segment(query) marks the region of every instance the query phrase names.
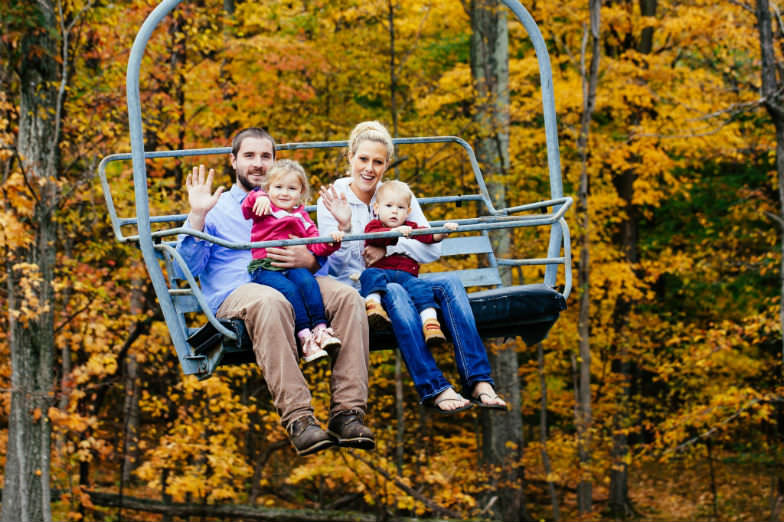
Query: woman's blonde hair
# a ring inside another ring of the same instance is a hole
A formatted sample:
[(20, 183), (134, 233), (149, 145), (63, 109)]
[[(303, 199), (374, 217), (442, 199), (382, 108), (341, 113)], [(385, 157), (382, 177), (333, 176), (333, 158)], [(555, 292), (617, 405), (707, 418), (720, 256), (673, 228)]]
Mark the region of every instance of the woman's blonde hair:
[(311, 196), (311, 190), (305, 170), (297, 161), (288, 159), (282, 159), (275, 162), (269, 169), (266, 174), (265, 180), (261, 184), (262, 189), (267, 192), (271, 183), (285, 174), (292, 173), (296, 174), (302, 186), (302, 192), (299, 204), (304, 205), (309, 201)]
[(352, 131), (349, 138), (348, 153), (349, 160), (355, 155), (360, 144), (364, 141), (373, 141), (383, 144), (387, 150), (387, 162), (389, 162), (394, 154), (394, 146), (391, 135), (384, 125), (377, 121), (365, 121), (356, 125)]

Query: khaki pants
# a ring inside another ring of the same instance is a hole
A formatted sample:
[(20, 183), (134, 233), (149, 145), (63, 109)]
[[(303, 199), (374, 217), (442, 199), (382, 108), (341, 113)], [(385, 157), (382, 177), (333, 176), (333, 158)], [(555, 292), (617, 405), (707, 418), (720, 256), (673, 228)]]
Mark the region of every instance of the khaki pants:
[[(252, 282), (239, 287), (228, 296), (219, 308), (216, 315), (220, 318), (242, 318), (252, 341), (257, 362), (263, 373), (274, 403), (284, 427), (301, 416), (313, 413), (309, 388), (299, 366), (297, 349), (294, 332), (294, 319), (292, 307), (279, 291)], [(327, 317), (342, 345), (332, 359), (330, 418), (338, 412), (351, 409), (365, 412), (368, 392), (368, 358), (369, 336), (364, 301), (355, 289), (328, 277), (318, 277)]]

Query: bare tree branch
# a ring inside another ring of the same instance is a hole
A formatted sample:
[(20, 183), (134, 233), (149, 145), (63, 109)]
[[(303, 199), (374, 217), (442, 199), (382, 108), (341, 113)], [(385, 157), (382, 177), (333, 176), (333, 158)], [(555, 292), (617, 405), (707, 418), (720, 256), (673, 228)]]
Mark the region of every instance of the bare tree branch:
[(751, 5), (741, 2), (737, 0), (728, 0), (729, 4), (735, 5), (741, 8), (750, 12), (754, 13), (754, 9)]
[(767, 211), (765, 211), (765, 215), (769, 218), (777, 223), (781, 228), (784, 232), (784, 218), (774, 213)]
[(720, 428), (728, 424), (738, 417), (753, 406), (761, 402), (761, 399), (752, 399), (744, 405), (736, 410), (733, 414), (727, 417), (706, 431), (696, 436), (691, 438), (675, 447), (663, 452), (660, 457), (676, 452), (682, 451), (689, 446), (716, 433)]
[(401, 481), (398, 477), (393, 477), (388, 473), (371, 462), (363, 458), (356, 452), (351, 452), (351, 456), (363, 463), (376, 473), (380, 475), (410, 496), (425, 504), (429, 508), (435, 512), (443, 514), (453, 518), (461, 518), (460, 514), (439, 505), (432, 500), (426, 497)]

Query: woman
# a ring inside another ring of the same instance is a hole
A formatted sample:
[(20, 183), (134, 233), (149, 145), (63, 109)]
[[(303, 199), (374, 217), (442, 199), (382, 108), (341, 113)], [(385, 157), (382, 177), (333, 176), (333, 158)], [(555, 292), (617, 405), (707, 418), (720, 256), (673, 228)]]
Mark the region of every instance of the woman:
[[(494, 391), (487, 354), (480, 338), (465, 289), (457, 277), (446, 274), (427, 280), (432, 284), (435, 297), (455, 347), (455, 359), (467, 399), (455, 391), (439, 369), (424, 340), (421, 319), (404, 287), (394, 283), (389, 284), (382, 298), (382, 304), (390, 316), (401, 353), (423, 403), (447, 415), (470, 408), (474, 404), (480, 407), (506, 410), (506, 404)], [(387, 129), (379, 122), (364, 122), (357, 125), (351, 133), (348, 152), (349, 176), (338, 180), (332, 185), (321, 189), (317, 217), (320, 233), (325, 236), (338, 231), (349, 233), (361, 233), (373, 217), (371, 211), (377, 189), (394, 153), (394, 145)], [(340, 280), (358, 288), (357, 278), (364, 269), (388, 254), (403, 253), (422, 263), (434, 261), (440, 256), (440, 245), (427, 244), (408, 238), (400, 238), (397, 245), (384, 248), (363, 245), (360, 241), (345, 242), (329, 259), (329, 274)], [(418, 203), (414, 199), (409, 219), (424, 227), (429, 226)]]

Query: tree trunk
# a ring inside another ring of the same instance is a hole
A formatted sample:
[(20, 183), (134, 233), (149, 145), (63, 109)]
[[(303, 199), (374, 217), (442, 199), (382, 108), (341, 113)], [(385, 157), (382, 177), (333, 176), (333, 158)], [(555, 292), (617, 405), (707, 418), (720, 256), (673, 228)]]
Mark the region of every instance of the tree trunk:
[(57, 196), (56, 177), (59, 159), (57, 147), (61, 100), (58, 96), (58, 70), (57, 59), (59, 30), (53, 6), (49, 0), (40, 0), (29, 10), (41, 30), (25, 32), (20, 44), (20, 76), (19, 127), (16, 145), (27, 185), (35, 202), (33, 217), (29, 221), (35, 241), (9, 253), (6, 262), (12, 374), (11, 378), (12, 388), (4, 482), (4, 495), (0, 517), (1, 522), (51, 521), (50, 494), (50, 452), (51, 428), (48, 418), (48, 408), (53, 405), (54, 316), (53, 279), (57, 233), (54, 218)]
[[(395, 410), (396, 422), (395, 445), (395, 464), (399, 474), (403, 471), (405, 446), (404, 440), (405, 434), (405, 415), (403, 385), (402, 360), (399, 350), (395, 350)], [(387, 4), (388, 10), (389, 58), (390, 102), (390, 114), (392, 121), (392, 137), (397, 139), (399, 132), (398, 126), (397, 89), (395, 14), (395, 4), (393, 0), (388, 0)], [(399, 171), (397, 161), (394, 168), (394, 179), (399, 179)]]
[[(630, 415), (629, 405), (631, 398), (632, 363), (629, 359), (628, 344), (622, 340), (615, 348), (614, 371), (621, 376), (622, 388), (618, 401), (617, 412), (613, 419), (613, 445), (608, 508), (612, 517), (625, 519), (635, 513), (628, 496), (628, 474), (629, 452), (627, 430), (634, 422)], [(633, 201), (636, 172), (631, 169), (622, 173), (613, 180), (618, 194), (624, 203), (625, 216), (621, 226), (620, 240), (622, 249), (629, 264), (636, 266), (639, 261), (638, 249), (639, 223), (637, 209)], [(636, 304), (622, 296), (615, 305), (616, 331), (621, 332), (628, 322), (627, 318)], [(635, 48), (639, 53), (648, 54), (653, 51), (654, 27), (645, 27)], [(658, 0), (640, 0), (640, 16), (651, 17), (656, 15)], [(631, 124), (635, 125), (642, 118), (639, 114)], [(620, 339), (628, 339), (627, 335), (620, 335)]]
[(497, 483), (493, 489), (498, 498), (494, 511), (499, 519), (505, 521), (532, 520), (525, 507), (524, 472), (522, 461), (524, 444), (522, 426), (520, 384), (518, 376), (518, 361), (513, 341), (510, 346), (490, 354), (490, 362), (494, 372), (498, 377), (496, 384), (496, 391), (505, 398), (510, 408), (509, 414), (500, 414), (486, 410), (481, 411), (480, 418), (482, 429), (482, 456), (485, 463), (493, 467), (500, 467), (502, 473), (496, 477)]
[[(506, 207), (505, 186), (502, 180), (509, 170), (509, 127), (510, 123), (509, 102), (508, 32), (506, 12), (498, 0), (472, 0), (470, 13), (472, 27), (471, 50), (471, 69), (476, 97), (474, 117), (479, 133), (476, 148), (477, 159), (482, 169), (493, 204), (498, 208)], [(511, 232), (507, 229), (491, 234), (496, 254), (503, 256), (511, 251)], [(511, 284), (511, 272), (509, 267), (500, 267), (503, 284)]]
[[(210, 519), (247, 521), (251, 520), (275, 522), (375, 522), (379, 519), (376, 514), (339, 510), (295, 509), (260, 507), (248, 505), (223, 505), (180, 503), (150, 500), (145, 498), (125, 497), (108, 493), (89, 491), (90, 500), (94, 505), (106, 507), (117, 507), (121, 506), (125, 509), (158, 514), (171, 518), (199, 517), (199, 520)], [(434, 519), (390, 516), (386, 522), (441, 522), (458, 521), (456, 517)]]
[[(506, 207), (504, 177), (509, 169), (509, 93), (508, 32), (506, 12), (498, 0), (472, 0), (470, 7), (472, 32), (471, 45), (471, 70), (477, 99), (474, 116), (479, 132), (476, 146), (477, 158), (487, 181), (488, 188), (495, 208)], [(501, 484), (509, 484), (495, 490), (499, 499), (495, 513), (501, 520), (523, 520), (530, 519), (525, 507), (522, 460), (523, 444), (521, 405), (519, 386), (517, 353), (514, 343), (504, 343), (500, 338), (498, 344), (503, 347), (496, 353), (490, 354), (490, 360), (496, 380), (496, 389), (509, 403), (511, 410), (507, 415), (493, 415), (484, 410), (481, 414), (483, 430), (482, 445), (483, 459), (488, 465), (501, 468), (503, 476), (497, 477)], [(496, 255), (506, 257), (511, 249), (511, 233), (507, 230), (491, 235)], [(511, 272), (507, 269), (500, 272), (505, 284), (511, 284)]]
[[(778, 65), (775, 54), (770, 9), (768, 0), (756, 0), (756, 16), (760, 43), (762, 63), (761, 74), (761, 86), (763, 103), (774, 124), (776, 135), (776, 167), (778, 183), (779, 205), (779, 216), (772, 216), (780, 226), (781, 243), (780, 292), (780, 326), (784, 333), (784, 109), (781, 105), (781, 93), (782, 81), (778, 76)], [(782, 364), (784, 364), (784, 334), (782, 340)]]
[(126, 371), (124, 376), (125, 386), (125, 397), (123, 411), (125, 421), (124, 438), (124, 450), (122, 472), (122, 480), (124, 484), (130, 483), (132, 473), (139, 465), (140, 450), (138, 444), (138, 432), (140, 424), (140, 415), (139, 402), (140, 396), (138, 382), (139, 384), (138, 363), (134, 354), (129, 354), (126, 358), (125, 363)]
[[(579, 364), (575, 361), (576, 406), (575, 411), (578, 441), (578, 457), (581, 468), (581, 477), (578, 486), (577, 500), (580, 513), (589, 513), (592, 509), (592, 481), (586, 469), (591, 459), (591, 441), (590, 434), (592, 422), (591, 385), (590, 316), (590, 219), (588, 201), (590, 186), (588, 172), (588, 139), (591, 121), (595, 106), (600, 56), (600, 22), (601, 0), (589, 0), (590, 31), (585, 34), (581, 56), (581, 73), (583, 80), (583, 110), (578, 145), (581, 161), (581, 171), (577, 210), (580, 222), (578, 241), (580, 245), (580, 262), (578, 272), (578, 279), (580, 291), (580, 306), (578, 323), (579, 343)], [(589, 41), (591, 46), (591, 58), (589, 69), (585, 69), (586, 47)]]
[[(774, 124), (776, 140), (776, 167), (778, 184), (779, 204), (779, 215), (769, 215), (780, 226), (780, 247), (781, 251), (780, 270), (780, 313), (779, 317), (781, 332), (784, 334), (784, 108), (781, 103), (782, 80), (779, 76), (779, 64), (776, 59), (773, 36), (770, 7), (768, 0), (757, 0), (755, 7), (760, 44), (762, 65), (761, 70), (761, 87), (763, 104)], [(781, 507), (781, 501), (784, 481), (780, 468), (774, 468), (772, 480), (772, 496), (770, 520), (778, 520)], [(784, 335), (782, 337), (782, 362), (781, 371), (784, 372)], [(779, 440), (782, 434), (776, 433)], [(780, 415), (776, 420), (780, 422)]]
[(549, 494), (550, 496), (554, 522), (560, 522), (559, 500), (555, 488), (555, 483), (551, 476), (552, 471), (551, 464), (547, 447), (548, 434), (547, 425), (547, 412), (548, 406), (547, 389), (547, 385), (544, 367), (544, 350), (541, 342), (537, 344), (537, 359), (541, 393), (540, 416), (540, 436), (542, 448), (541, 453)]
[[(139, 366), (134, 353), (128, 353), (125, 359), (125, 371), (123, 376), (125, 397), (123, 409), (124, 425), (124, 439), (122, 477), (122, 484), (128, 484), (131, 480), (131, 474), (139, 466), (140, 450), (138, 443), (138, 432), (140, 425), (140, 413), (139, 402), (140, 398), (139, 381)], [(130, 313), (135, 316), (139, 316), (143, 313), (144, 307), (143, 281), (135, 278), (131, 282), (132, 290), (130, 301)], [(134, 326), (131, 331), (137, 327)]]

